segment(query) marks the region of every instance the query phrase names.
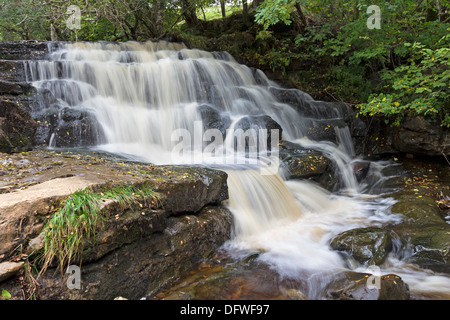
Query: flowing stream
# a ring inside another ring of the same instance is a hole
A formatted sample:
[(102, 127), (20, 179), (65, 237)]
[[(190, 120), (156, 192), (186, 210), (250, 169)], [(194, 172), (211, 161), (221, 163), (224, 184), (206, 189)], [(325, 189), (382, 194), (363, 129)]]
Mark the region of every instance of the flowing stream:
[[(337, 141), (319, 141), (308, 136), (308, 127), (315, 121), (340, 119), (344, 117), (342, 110), (314, 100), (307, 94), (297, 90), (290, 91), (303, 109), (281, 102), (274, 93), (280, 88), (261, 72), (237, 63), (229, 54), (221, 52), (211, 53), (187, 48), (180, 44), (162, 42), (128, 43), (62, 43), (52, 49), (48, 60), (27, 62), (28, 79), (46, 97), (35, 114), (57, 109), (57, 119), (52, 120), (49, 136), (43, 139), (50, 148), (64, 147), (64, 133), (75, 137), (76, 143), (141, 161), (157, 164), (191, 164), (208, 166), (228, 172), (229, 200), (225, 203), (233, 214), (234, 222), (232, 239), (223, 246), (231, 255), (259, 251), (259, 259), (284, 278), (325, 279), (324, 275), (352, 268), (364, 272), (365, 268), (350, 266), (337, 252), (330, 249), (329, 240), (340, 232), (357, 227), (370, 226), (382, 226), (400, 221), (401, 217), (390, 213), (393, 200), (386, 195), (373, 193), (373, 185), (358, 183), (352, 170), (355, 153), (348, 128), (340, 126), (336, 131)], [(296, 143), (303, 148), (318, 150), (334, 162), (341, 185), (340, 189), (333, 193), (308, 180), (288, 180), (284, 169), (278, 166), (276, 146), (279, 138)], [(397, 273), (410, 285), (411, 291), (436, 292), (450, 298), (450, 277), (411, 267), (393, 254), (382, 267), (382, 273)], [(372, 164), (370, 173), (378, 182), (389, 178), (382, 174), (383, 169), (392, 165), (388, 162), (377, 162)], [(311, 281), (307, 294), (309, 298), (321, 298), (320, 281)], [(80, 123), (81, 119), (89, 119), (88, 130), (74, 128), (73, 123)], [(240, 128), (247, 136), (234, 135)], [(248, 145), (236, 148), (236, 140)], [(278, 136), (277, 123), (282, 127), (282, 135)]]

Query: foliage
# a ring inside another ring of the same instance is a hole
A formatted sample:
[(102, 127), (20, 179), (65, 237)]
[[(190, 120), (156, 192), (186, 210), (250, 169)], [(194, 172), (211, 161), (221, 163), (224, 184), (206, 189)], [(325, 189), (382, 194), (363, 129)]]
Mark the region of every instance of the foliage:
[[(443, 125), (448, 126), (450, 122), (448, 92), (448, 27), (450, 2), (446, 0), (431, 2), (426, 1), (396, 0), (389, 1), (381, 0), (368, 1), (348, 0), (337, 0), (332, 2), (321, 0), (266, 0), (257, 10), (256, 20), (264, 30), (270, 31), (276, 24), (284, 23), (290, 25), (295, 19), (294, 15), (300, 5), (307, 18), (307, 24), (294, 35), (295, 45), (290, 47), (291, 61), (313, 59), (315, 68), (324, 67), (317, 76), (322, 77), (327, 84), (333, 98), (347, 101), (358, 105), (362, 114), (368, 115), (383, 114), (396, 123), (403, 117), (419, 113), (430, 119), (439, 119)], [(372, 13), (366, 11), (370, 5), (378, 5), (381, 11), (381, 29), (369, 29), (366, 23)], [(265, 55), (269, 58), (275, 54), (269, 52)], [(284, 51), (276, 47), (279, 55)]]
[(291, 14), (294, 10), (294, 6), (299, 0), (265, 0), (257, 9), (255, 17), (256, 22), (260, 23), (264, 28), (266, 30), (271, 26), (276, 24), (281, 21), (287, 25), (290, 25), (292, 22), (291, 18)]
[[(52, 40), (51, 29), (53, 29), (58, 40), (74, 40), (92, 41), (107, 40), (112, 41), (160, 39), (164, 37), (182, 20), (196, 20), (196, 9), (206, 1), (198, 0), (177, 0), (173, 1), (165, 0), (73, 0), (69, 2), (57, 0), (46, 0), (44, 6), (40, 0), (0, 0), (0, 40)], [(79, 6), (81, 13), (81, 28), (69, 28), (66, 22), (74, 15), (68, 10), (71, 5)]]
[(59, 209), (49, 220), (43, 230), (45, 236), (43, 252), (41, 259), (43, 262), (43, 267), (41, 272), (45, 271), (55, 258), (58, 262), (61, 269), (66, 265), (69, 265), (72, 258), (76, 257), (80, 259), (83, 247), (86, 243), (95, 242), (95, 237), (99, 228), (103, 222), (104, 216), (101, 211), (101, 200), (106, 199), (115, 200), (121, 205), (129, 205), (136, 201), (136, 196), (141, 196), (145, 199), (148, 198), (155, 199), (155, 192), (148, 186), (145, 185), (139, 188), (132, 186), (125, 186), (99, 192), (93, 192), (88, 189), (78, 191), (67, 198)]
[[(289, 79), (296, 78), (293, 84), (315, 91), (310, 93), (317, 98), (325, 98), (320, 92), (326, 92), (326, 99), (342, 100), (359, 106), (361, 114), (383, 114), (396, 124), (404, 115), (421, 114), (431, 119), (440, 119), (445, 126), (450, 122), (448, 112), (448, 88), (441, 84), (448, 82), (448, 41), (444, 38), (448, 33), (450, 10), (450, 0), (425, 1), (405, 0), (270, 0), (255, 0), (251, 3), (243, 0), (73, 0), (69, 3), (79, 6), (81, 10), (81, 29), (69, 30), (66, 25), (68, 3), (60, 0), (46, 0), (44, 6), (40, 0), (0, 0), (0, 40), (39, 39), (51, 40), (51, 27), (55, 30), (58, 40), (81, 40), (96, 41), (157, 40), (170, 36), (180, 39), (188, 39), (190, 45), (209, 50), (225, 50), (249, 64), (280, 73)], [(367, 22), (372, 13), (367, 11), (370, 5), (377, 5), (381, 11), (381, 29), (369, 29)], [(225, 10), (240, 11), (241, 5), (246, 8), (241, 15), (243, 21), (239, 22)], [(304, 79), (298, 79), (300, 73), (309, 77)]]
[[(409, 64), (405, 64), (398, 67), (393, 71), (384, 71), (383, 78), (389, 83), (387, 86), (387, 93), (383, 93), (371, 95), (367, 103), (358, 105), (362, 114), (368, 114), (372, 116), (376, 114), (384, 114), (392, 119), (396, 125), (403, 118), (412, 115), (424, 115), (431, 119), (438, 118), (443, 126), (450, 127), (450, 50), (448, 46), (433, 50), (426, 47), (416, 42), (415, 44), (406, 43), (405, 47), (411, 48), (413, 54)], [(441, 38), (441, 41), (445, 41), (449, 37)]]

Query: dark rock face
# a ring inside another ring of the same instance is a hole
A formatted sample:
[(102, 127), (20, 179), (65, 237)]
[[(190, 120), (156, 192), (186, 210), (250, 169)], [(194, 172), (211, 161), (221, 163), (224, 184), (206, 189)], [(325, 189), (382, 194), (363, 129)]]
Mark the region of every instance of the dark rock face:
[(29, 103), (21, 103), (27, 99), (30, 94), (35, 92), (34, 88), (28, 83), (26, 83), (26, 77), (25, 64), (23, 60), (30, 60), (42, 58), (47, 52), (47, 43), (34, 41), (22, 41), (18, 42), (0, 42), (0, 148), (0, 152), (12, 153), (30, 150), (35, 144), (35, 136), (39, 124), (30, 114)]
[(368, 161), (364, 161), (360, 160), (362, 161), (357, 161), (354, 163), (353, 164), (353, 172), (358, 182), (360, 182), (366, 178), (370, 168), (370, 163), (372, 163)]
[(401, 124), (399, 128), (395, 130), (392, 138), (393, 145), (398, 151), (403, 152), (431, 156), (439, 156), (443, 154), (450, 155), (450, 129), (445, 129), (436, 124), (429, 123), (422, 117), (415, 117)]
[[(142, 232), (134, 242), (123, 242), (119, 248), (107, 254), (95, 263), (81, 265), (81, 288), (77, 290), (71, 290), (66, 287), (67, 277), (53, 276), (54, 270), (49, 270), (40, 280), (42, 288), (40, 291), (41, 299), (111, 299), (120, 296), (130, 299), (139, 299), (156, 291), (171, 281), (186, 274), (194, 266), (210, 255), (230, 237), (231, 216), (225, 209), (214, 207), (206, 207), (199, 214), (161, 219), (156, 213), (146, 219), (145, 228), (149, 229), (148, 225), (153, 226), (152, 234), (145, 236)], [(141, 212), (135, 212), (127, 215), (141, 216)], [(126, 237), (130, 237), (129, 232)]]
[(0, 42), (0, 59), (7, 60), (31, 60), (40, 59), (46, 55), (48, 51), (48, 42), (37, 41), (33, 41), (28, 41), (2, 42)]
[(423, 116), (418, 116), (402, 122), (398, 127), (386, 125), (380, 118), (373, 118), (371, 127), (366, 131), (364, 141), (365, 148), (364, 152), (376, 155), (386, 154), (405, 153), (422, 156), (429, 156), (433, 157), (445, 155), (450, 155), (450, 129), (428, 121)]
[[(54, 141), (51, 142), (56, 146), (61, 147), (71, 147), (92, 146), (100, 144), (103, 140), (103, 132), (97, 122), (94, 115), (88, 112), (79, 110), (72, 108), (65, 108), (59, 111), (60, 116), (54, 130)], [(51, 136), (47, 139), (50, 143)], [(50, 117), (50, 119), (55, 117)]]
[(36, 131), (37, 125), (36, 121), (31, 118), (30, 114), (19, 106), (18, 104), (11, 101), (0, 100), (0, 152), (9, 153), (27, 151), (31, 149), (34, 144), (34, 136)]

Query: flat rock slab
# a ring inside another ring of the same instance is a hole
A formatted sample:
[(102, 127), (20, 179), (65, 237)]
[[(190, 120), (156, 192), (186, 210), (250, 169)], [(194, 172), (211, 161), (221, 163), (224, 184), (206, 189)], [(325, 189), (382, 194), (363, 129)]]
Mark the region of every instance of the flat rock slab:
[(156, 166), (147, 164), (113, 160), (110, 155), (102, 155), (92, 152), (82, 154), (76, 153), (43, 150), (16, 154), (0, 154), (0, 261), (7, 259), (20, 244), (25, 244), (35, 237), (41, 232), (46, 218), (55, 212), (62, 201), (75, 191), (90, 188), (95, 191), (103, 187), (112, 187), (125, 184), (139, 185), (146, 183), (150, 184), (157, 194), (163, 209), (169, 216), (186, 213), (193, 213), (202, 209), (205, 205), (218, 203), (228, 198), (227, 179), (226, 173), (220, 171), (196, 167), (174, 166)]

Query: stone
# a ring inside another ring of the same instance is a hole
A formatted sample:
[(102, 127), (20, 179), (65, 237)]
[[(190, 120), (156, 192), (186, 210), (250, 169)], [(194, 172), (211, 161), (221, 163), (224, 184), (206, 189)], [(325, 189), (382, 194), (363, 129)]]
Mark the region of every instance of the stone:
[(10, 277), (14, 275), (24, 266), (24, 262), (23, 261), (19, 262), (14, 262), (6, 261), (1, 263), (0, 264), (0, 283), (4, 281)]
[(299, 179), (318, 178), (323, 175), (327, 175), (332, 166), (331, 160), (324, 156), (321, 152), (314, 150), (304, 148), (297, 144), (287, 141), (281, 141), (279, 147), (279, 155), (289, 179)]
[(410, 300), (410, 293), (409, 286), (398, 276), (394, 274), (390, 274), (379, 276), (366, 273), (361, 273), (350, 271), (345, 271), (335, 277), (337, 278), (329, 284), (325, 290), (329, 299), (336, 300)]
[(55, 129), (54, 130), (54, 140), (53, 142), (55, 147), (65, 148), (70, 147), (81, 147), (92, 146), (100, 144), (104, 141), (104, 134), (93, 114), (71, 108), (64, 108), (61, 112), (62, 116)]
[(211, 129), (218, 129), (222, 134), (224, 139), (226, 135), (226, 131), (229, 127), (231, 123), (230, 117), (227, 113), (221, 112), (210, 105), (203, 104), (198, 107), (198, 111), (200, 114), (202, 119), (204, 131)]
[(360, 182), (366, 178), (369, 171), (371, 162), (367, 161), (356, 161), (352, 163), (353, 167), (353, 172), (358, 182)]
[[(75, 157), (59, 157), (55, 154), (48, 158), (50, 165), (45, 170), (44, 161), (45, 153), (37, 153), (35, 159), (30, 156), (18, 161), (12, 160), (24, 156), (11, 157), (10, 162), (18, 167), (9, 171), (10, 165), (1, 167), (8, 173), (15, 174), (17, 170), (27, 169), (28, 175), (24, 174), (22, 178), (34, 177), (33, 185), (28, 185), (20, 180), (16, 182), (22, 190), (0, 194), (0, 255), (7, 255), (16, 247), (21, 244), (27, 245), (30, 240), (37, 237), (42, 230), (42, 221), (44, 217), (52, 213), (60, 204), (63, 200), (76, 191), (88, 188), (101, 188), (126, 183), (138, 185), (145, 183), (149, 183), (157, 194), (161, 206), (168, 216), (197, 212), (209, 204), (217, 204), (228, 198), (227, 173), (220, 171), (198, 167), (170, 166), (151, 167), (147, 165), (142, 165), (143, 174), (128, 173), (138, 168), (135, 163), (128, 166), (112, 163), (108, 161), (90, 160), (80, 160)], [(148, 220), (147, 216), (138, 216), (123, 225), (131, 229), (129, 225), (135, 219), (135, 226), (146, 230), (144, 225)], [(101, 249), (107, 252), (109, 247), (114, 248), (115, 244), (112, 242)], [(106, 204), (108, 210), (113, 211), (114, 203)], [(37, 173), (32, 168), (39, 167), (42, 172)], [(26, 165), (18, 165), (25, 160), (30, 162)], [(36, 240), (33, 244), (39, 245)]]
[(342, 252), (356, 260), (359, 263), (363, 265), (381, 265), (385, 260), (392, 247), (392, 239), (388, 230), (376, 227), (368, 227), (366, 228), (358, 228), (345, 231), (339, 234), (332, 239), (330, 243), (332, 249)]
[[(28, 244), (28, 247), (31, 252), (37, 252), (41, 249), (43, 248), (44, 244), (45, 235), (42, 231), (38, 236), (30, 240)], [(41, 228), (42, 227), (43, 229), (43, 226), (39, 227)]]
[(409, 155), (408, 157), (420, 156), (437, 157), (444, 155), (450, 155), (450, 129), (446, 127), (440, 126), (437, 122), (428, 121), (422, 116), (409, 118), (397, 126), (383, 124), (383, 119), (375, 117), (371, 120), (373, 123), (370, 127), (364, 140), (364, 152), (374, 155), (404, 153)]
[(14, 82), (19, 81), (25, 81), (25, 71), (24, 64), (22, 61), (4, 60), (0, 60), (0, 78), (4, 81)]
[(277, 143), (282, 137), (282, 132), (283, 130), (280, 124), (279, 124), (273, 119), (267, 115), (250, 115), (243, 117), (235, 123), (234, 130), (242, 129), (244, 132), (251, 129), (255, 130), (255, 131), (259, 140), (259, 130), (261, 129), (266, 130), (267, 134), (267, 150), (271, 150), (272, 130), (276, 131), (278, 135)]
[(42, 41), (26, 40), (21, 41), (7, 42), (0, 42), (0, 59), (9, 60), (31, 60), (40, 59), (48, 53), (48, 42)]
[(407, 153), (431, 156), (439, 156), (443, 154), (450, 155), (450, 130), (435, 123), (429, 123), (423, 116), (417, 116), (406, 121), (400, 125), (393, 135), (393, 145), (398, 151)]

